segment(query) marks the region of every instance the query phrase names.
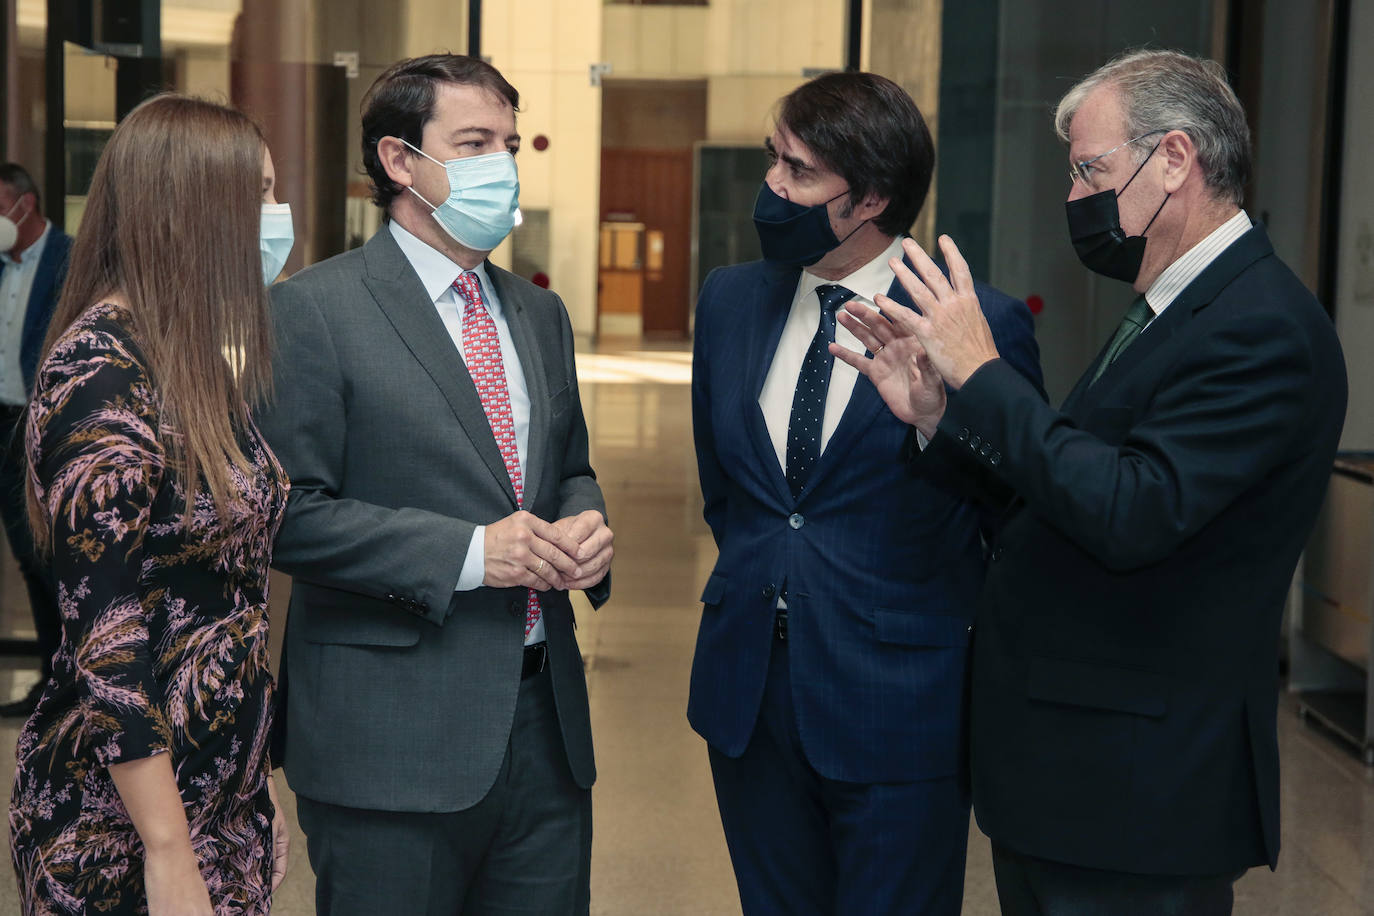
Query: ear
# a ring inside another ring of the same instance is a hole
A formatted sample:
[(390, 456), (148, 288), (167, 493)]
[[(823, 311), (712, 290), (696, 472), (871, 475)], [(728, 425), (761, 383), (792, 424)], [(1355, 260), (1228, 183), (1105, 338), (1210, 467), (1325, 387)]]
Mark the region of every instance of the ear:
[(871, 192), (853, 209), (853, 216), (862, 220), (869, 220), (877, 218), (885, 211), (889, 203), (889, 199)]
[(402, 187), (411, 187), (415, 181), (411, 167), (411, 150), (399, 138), (388, 136), (379, 140), (377, 148), (378, 158), (390, 179)]
[(1181, 130), (1173, 130), (1166, 133), (1159, 146), (1159, 152), (1165, 162), (1164, 187), (1167, 193), (1174, 193), (1186, 182), (1192, 173), (1201, 171), (1195, 145), (1189, 136)]

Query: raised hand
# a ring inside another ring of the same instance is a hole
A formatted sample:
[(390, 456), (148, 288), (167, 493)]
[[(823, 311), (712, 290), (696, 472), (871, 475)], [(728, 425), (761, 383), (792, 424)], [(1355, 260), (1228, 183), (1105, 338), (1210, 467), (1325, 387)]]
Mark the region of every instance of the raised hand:
[(914, 240), (905, 239), (902, 247), (916, 268), (914, 273), (898, 258), (888, 261), (896, 277), (920, 310), (920, 314), (911, 314), (910, 327), (935, 369), (953, 389), (958, 390), (975, 370), (999, 355), (976, 295), (968, 266), (952, 240), (943, 234), (938, 242), (951, 274), (948, 279)]
[(852, 300), (837, 315), (838, 320), (872, 353), (871, 358), (838, 344), (831, 344), (830, 352), (869, 378), (893, 414), (904, 422), (917, 427), (927, 437), (932, 436), (946, 405), (944, 382), (929, 361), (911, 326), (912, 310), (880, 294), (874, 307)]

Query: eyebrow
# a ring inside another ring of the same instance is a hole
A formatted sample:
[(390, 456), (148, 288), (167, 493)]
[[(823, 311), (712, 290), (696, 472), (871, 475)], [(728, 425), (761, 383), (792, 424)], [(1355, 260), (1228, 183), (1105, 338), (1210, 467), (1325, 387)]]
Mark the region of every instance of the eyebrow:
[[(465, 127), (454, 131), (450, 138), (453, 142), (470, 135), (474, 135), (483, 140), (489, 140), (495, 136), (495, 132), (487, 128), (475, 127)], [(505, 139), (506, 144), (519, 144), (521, 138), (518, 132), (508, 135)]]
[(814, 171), (814, 167), (794, 155), (778, 153), (770, 137), (764, 139), (764, 145), (769, 154), (783, 161), (795, 170), (802, 171)]

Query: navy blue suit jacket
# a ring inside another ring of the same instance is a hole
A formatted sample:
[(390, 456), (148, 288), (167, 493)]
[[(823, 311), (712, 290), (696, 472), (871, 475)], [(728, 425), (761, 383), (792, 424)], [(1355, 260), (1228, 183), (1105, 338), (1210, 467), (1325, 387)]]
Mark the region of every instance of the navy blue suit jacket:
[[(869, 380), (860, 375), (843, 416), (799, 499), (792, 496), (757, 402), (796, 291), (800, 272), (756, 261), (711, 272), (697, 305), (692, 389), (695, 442), (707, 520), (720, 554), (701, 598), (704, 606), (692, 671), (688, 715), (693, 728), (728, 757), (742, 754), (755, 726), (766, 677), (778, 592), (785, 587), (789, 613), (788, 649), (797, 722), (807, 759), (818, 772), (831, 779), (859, 782), (907, 781), (955, 774), (963, 763), (967, 655), (974, 607), (985, 569), (978, 514), (970, 501), (908, 473), (900, 457), (908, 428), (890, 413)], [(1041, 379), (1031, 317), (1024, 304), (985, 286), (977, 288), (1000, 352), (1038, 388)], [(910, 301), (895, 280), (889, 295), (908, 306)]]
[(20, 360), (26, 391), (32, 392), (38, 362), (42, 354), (42, 346), (66, 276), (72, 238), (54, 226), (51, 229), (35, 276), (25, 314), (21, 340)]

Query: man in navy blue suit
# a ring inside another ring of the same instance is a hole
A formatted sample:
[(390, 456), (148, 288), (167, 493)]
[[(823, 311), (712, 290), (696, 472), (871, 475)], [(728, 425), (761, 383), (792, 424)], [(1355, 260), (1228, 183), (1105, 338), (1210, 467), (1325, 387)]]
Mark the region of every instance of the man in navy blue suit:
[[(688, 719), (706, 741), (722, 820), (745, 914), (957, 914), (961, 905), (969, 806), (965, 752), (966, 666), (974, 603), (985, 571), (979, 519), (970, 502), (908, 474), (899, 458), (909, 426), (889, 412), (873, 383), (829, 354), (830, 344), (859, 345), (834, 314), (846, 301), (870, 304), (884, 292), (907, 303), (889, 265), (925, 199), (935, 161), (931, 137), (914, 102), (897, 84), (873, 74), (834, 72), (810, 81), (782, 99), (775, 129), (766, 144), (771, 162), (753, 214), (766, 260), (715, 270), (705, 282), (697, 308), (693, 380), (694, 433), (706, 517), (720, 553), (702, 597), (704, 607), (692, 672)], [(1000, 350), (1036, 389), (1041, 379), (1030, 314), (1024, 304), (980, 285), (981, 301)]]
[(42, 216), (38, 191), (27, 171), (15, 163), (0, 164), (0, 517), (26, 584), (42, 660), (41, 678), (25, 697), (0, 705), (0, 716), (26, 716), (31, 713), (51, 672), (51, 658), (60, 641), (60, 620), (48, 578), (34, 552), (25, 503), (25, 471), (23, 418), (48, 327), (65, 278), (72, 239)]

